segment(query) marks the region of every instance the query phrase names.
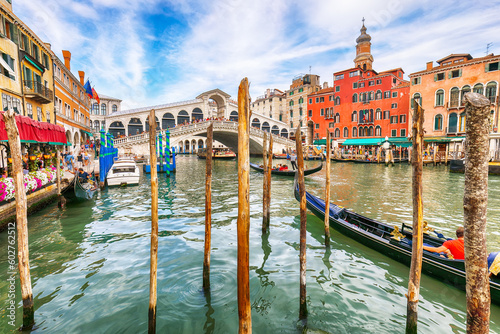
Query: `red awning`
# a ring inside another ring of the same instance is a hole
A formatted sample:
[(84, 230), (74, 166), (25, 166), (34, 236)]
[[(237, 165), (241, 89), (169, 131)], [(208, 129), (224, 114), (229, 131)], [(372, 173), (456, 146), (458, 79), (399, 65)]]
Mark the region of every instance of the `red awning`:
[[(36, 121), (26, 116), (16, 115), (15, 117), (20, 136), (21, 142), (42, 143), (59, 144), (57, 145), (67, 144), (67, 142), (64, 128), (61, 126), (49, 123)], [(0, 112), (0, 141), (7, 141), (8, 139), (3, 116), (4, 112)]]

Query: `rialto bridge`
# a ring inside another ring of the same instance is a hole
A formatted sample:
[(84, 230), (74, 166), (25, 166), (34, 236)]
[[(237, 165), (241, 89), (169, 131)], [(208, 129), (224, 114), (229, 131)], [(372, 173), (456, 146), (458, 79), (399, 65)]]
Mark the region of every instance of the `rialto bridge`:
[[(212, 123), (214, 124), (213, 133), (214, 140), (226, 146), (231, 148), (234, 152), (238, 153), (238, 123), (233, 121), (204, 121), (188, 125), (178, 126), (169, 130), (170, 132), (170, 146), (175, 148), (177, 152), (182, 152), (195, 153), (200, 148), (206, 147), (206, 138), (208, 126)], [(149, 155), (149, 133), (143, 133), (141, 134), (115, 139), (114, 144), (118, 149), (120, 154), (126, 154)], [(251, 127), (250, 130), (250, 154), (262, 154), (263, 148), (263, 139), (265, 131)], [(295, 142), (289, 139), (276, 134), (271, 134), (273, 138), (273, 153), (279, 154), (288, 149), (295, 149)], [(160, 130), (163, 134), (166, 130)]]
[[(139, 153), (143, 149), (131, 147), (136, 144), (141, 145), (137, 143), (138, 138), (149, 131), (149, 116), (151, 109), (155, 110), (157, 130), (164, 130), (168, 128), (177, 138), (175, 144), (172, 138), (172, 146), (176, 147), (177, 152), (188, 152), (193, 153), (202, 147), (206, 147), (206, 132), (194, 131), (197, 133), (183, 131), (188, 127), (208, 119), (216, 119), (226, 121), (233, 121), (227, 124), (232, 124), (238, 120), (237, 102), (230, 99), (230, 95), (218, 89), (215, 89), (201, 94), (192, 100), (134, 109), (114, 112), (106, 117), (106, 131), (110, 132), (115, 138), (115, 144), (123, 149), (126, 142), (127, 150)], [(279, 136), (283, 138), (283, 143), (287, 142), (290, 132), (286, 123), (258, 114), (253, 114), (251, 118), (251, 127), (262, 135), (264, 131), (272, 133), (276, 138), (275, 143)], [(235, 143), (232, 139), (222, 138), (214, 133), (214, 140), (230, 147), (235, 147)], [(259, 145), (262, 153), (262, 141)], [(178, 137), (182, 131), (182, 138)], [(277, 147), (274, 152), (279, 152)], [(225, 134), (230, 137), (229, 133)]]

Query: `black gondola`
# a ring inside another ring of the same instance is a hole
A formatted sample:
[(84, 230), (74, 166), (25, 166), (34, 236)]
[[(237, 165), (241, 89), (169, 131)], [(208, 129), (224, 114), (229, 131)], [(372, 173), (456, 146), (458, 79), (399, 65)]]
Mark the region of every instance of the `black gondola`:
[(69, 199), (86, 200), (92, 199), (94, 195), (97, 190), (97, 183), (95, 180), (95, 176), (93, 172), (89, 178), (89, 182), (85, 183), (81, 183), (79, 179), (77, 173), (68, 186), (62, 190), (61, 194), (65, 196), (65, 197)]
[[(360, 215), (330, 202), (329, 222), (331, 227), (345, 235), (385, 255), (410, 267), (412, 248), (412, 227), (403, 224), (401, 231), (395, 226), (391, 226)], [(465, 291), (466, 284), (464, 260), (455, 260), (446, 258), (435, 253), (423, 250), (422, 271), (443, 281)], [(325, 201), (306, 192), (307, 208), (315, 215), (323, 221), (325, 214)], [(491, 303), (500, 304), (500, 277), (494, 275), (490, 280)], [(436, 237), (426, 233), (424, 237), (424, 244), (433, 247), (441, 246), (446, 239)], [(294, 185), (294, 196), (300, 202), (297, 181), (296, 177)]]
[[(275, 169), (271, 169), (271, 174), (276, 175), (287, 176), (291, 176), (291, 177), (295, 176), (296, 172), (296, 170), (290, 170), (280, 171)], [(320, 165), (314, 168), (304, 170), (304, 175), (309, 175), (313, 173), (317, 172), (321, 170), (323, 166), (322, 162)], [(263, 173), (263, 168), (258, 165), (251, 163), (250, 162), (250, 167), (262, 173)]]

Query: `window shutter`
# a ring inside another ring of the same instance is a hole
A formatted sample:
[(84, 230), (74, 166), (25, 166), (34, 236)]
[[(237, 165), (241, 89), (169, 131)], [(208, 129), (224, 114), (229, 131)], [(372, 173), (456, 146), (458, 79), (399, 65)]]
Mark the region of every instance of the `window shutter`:
[(434, 77), (434, 81), (437, 81), (437, 74), (435, 74)]
[(486, 64), (485, 65), (485, 72), (489, 72), (489, 65), (491, 64), (488, 63)]
[(459, 77), (463, 76), (462, 75), (462, 69), (459, 69)]

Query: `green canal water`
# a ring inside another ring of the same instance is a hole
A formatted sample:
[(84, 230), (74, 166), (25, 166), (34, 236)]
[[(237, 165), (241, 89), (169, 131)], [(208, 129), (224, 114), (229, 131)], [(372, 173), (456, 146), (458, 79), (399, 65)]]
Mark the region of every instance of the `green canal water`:
[[(64, 211), (53, 205), (29, 217), (30, 264), (35, 306), (36, 333), (143, 333), (147, 331), (149, 287), (150, 227), (150, 181), (148, 176), (143, 176), (139, 187), (106, 189), (92, 202), (69, 204)], [(160, 174), (158, 286), (158, 333), (237, 333), (238, 325), (236, 264), (237, 244), (236, 230), (237, 210), (237, 169), (235, 161), (214, 161), (212, 212), (211, 295), (206, 297), (201, 290), (204, 235), (204, 161), (181, 155), (178, 159), (178, 173), (169, 180)], [(327, 251), (323, 246), (323, 222), (309, 213), (307, 225), (307, 259), (308, 329), (331, 333), (404, 333), (409, 268), (332, 230), (332, 247)], [(272, 178), (271, 228), (269, 236), (261, 236), (262, 174), (251, 171), (250, 283), (253, 333), (300, 333), (299, 310), (299, 203), (293, 198), (292, 179), (277, 177)], [(411, 168), (407, 165), (386, 166), (331, 163), (332, 201), (375, 219), (393, 224), (411, 223)], [(419, 310), (419, 333), (464, 333), (466, 318), (465, 293), (424, 274), (421, 284)], [(451, 236), (463, 218), (462, 202), (464, 175), (449, 173), (446, 167), (424, 167), (424, 217), (437, 230)], [(500, 250), (500, 177), (491, 177), (489, 182), (488, 251)], [(8, 324), (8, 295), (7, 232), (0, 234), (0, 332), (7, 333), (15, 329)], [(307, 191), (323, 197), (324, 170), (306, 178)], [(500, 307), (493, 305), (491, 311), (491, 332), (500, 334)], [(23, 322), (19, 281), (16, 286), (17, 316), (15, 324), (18, 328)], [(306, 162), (310, 167), (317, 162)]]

